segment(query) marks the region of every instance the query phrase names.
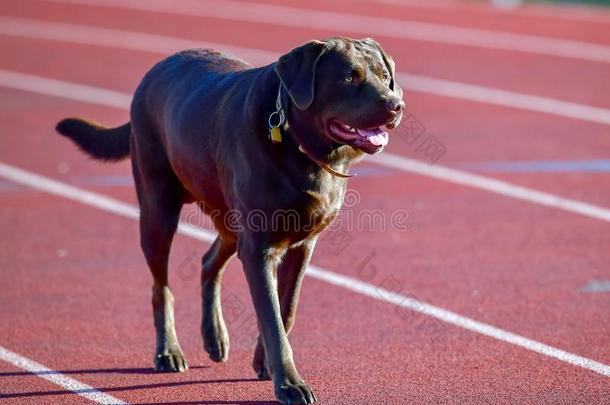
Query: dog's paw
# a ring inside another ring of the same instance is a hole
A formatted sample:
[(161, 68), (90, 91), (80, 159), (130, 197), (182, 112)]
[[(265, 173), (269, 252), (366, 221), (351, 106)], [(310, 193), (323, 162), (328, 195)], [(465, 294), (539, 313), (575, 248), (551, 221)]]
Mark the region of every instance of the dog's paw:
[(259, 338), (259, 341), (256, 346), (252, 362), (252, 366), (258, 378), (262, 380), (271, 380), (271, 378), (266, 365), (266, 358), (264, 349)]
[(228, 358), (230, 345), (229, 336), (224, 321), (220, 321), (208, 326), (204, 326), (202, 333), (203, 334), (204, 346), (205, 351), (209, 354), (210, 359), (215, 362), (226, 362)]
[(297, 384), (286, 384), (282, 385), (275, 390), (275, 394), (278, 401), (284, 404), (312, 404), (316, 402), (316, 398), (312, 389), (304, 382)]
[(161, 372), (184, 372), (188, 369), (188, 365), (184, 357), (183, 353), (179, 350), (173, 350), (175, 351), (160, 353), (156, 354), (154, 360), (155, 370)]
[(264, 359), (263, 361), (259, 362), (260, 363), (254, 362), (253, 363), (253, 368), (257, 376), (260, 380), (271, 380), (271, 378), (266, 366)]
[(211, 360), (215, 362), (225, 362), (228, 360), (229, 350), (229, 342), (228, 338), (220, 338), (211, 340), (213, 341), (205, 343), (205, 349), (208, 353)]

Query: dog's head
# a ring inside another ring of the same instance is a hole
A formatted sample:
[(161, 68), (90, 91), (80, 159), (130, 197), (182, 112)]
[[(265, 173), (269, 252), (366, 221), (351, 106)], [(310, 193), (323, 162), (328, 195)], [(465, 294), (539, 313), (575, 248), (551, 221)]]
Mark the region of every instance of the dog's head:
[(323, 41), (311, 41), (282, 56), (275, 65), (275, 69), (295, 108), (290, 109), (290, 127), (296, 127), (299, 136), (307, 138), (298, 140), (306, 145), (309, 149), (320, 150), (330, 143), (348, 145), (370, 154), (380, 152), (388, 141), (387, 129), (392, 129), (399, 125), (404, 107), (402, 91), (396, 82), (394, 62), (382, 49), (378, 43), (371, 39), (354, 40), (346, 38), (333, 38)]

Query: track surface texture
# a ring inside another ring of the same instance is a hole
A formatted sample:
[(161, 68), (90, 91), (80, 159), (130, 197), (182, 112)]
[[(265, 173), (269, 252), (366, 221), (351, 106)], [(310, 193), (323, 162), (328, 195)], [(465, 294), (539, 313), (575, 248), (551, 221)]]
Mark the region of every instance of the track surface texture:
[[(85, 116), (113, 126), (126, 122), (129, 96), (146, 70), (162, 57), (185, 46), (216, 46), (260, 65), (307, 40), (335, 35), (373, 36), (395, 57), (409, 113), (384, 153), (357, 166), (342, 220), (378, 209), (388, 221), (395, 213), (407, 213), (404, 226), (346, 231), (339, 223), (322, 237), (303, 288), (297, 323), (290, 336), (297, 365), (322, 404), (610, 404), (610, 35), (610, 10), (533, 5), (511, 10), (496, 9), (483, 2), (372, 0), (206, 1), (116, 0), (3, 0), (0, 7), (0, 403), (259, 404), (274, 403), (271, 382), (258, 380), (250, 367), (256, 324), (240, 262), (233, 261), (224, 276), (223, 294), (231, 344), (229, 362), (215, 365), (204, 352), (200, 335), (199, 259), (208, 246), (208, 224), (191, 205), (184, 208), (182, 233), (175, 238), (170, 261), (178, 334), (191, 369), (182, 374), (153, 373), (154, 332), (150, 304), (151, 279), (139, 248), (136, 204), (129, 162), (106, 166), (89, 160), (52, 131), (57, 120), (66, 116)], [(435, 142), (442, 153), (432, 155), (425, 142)]]

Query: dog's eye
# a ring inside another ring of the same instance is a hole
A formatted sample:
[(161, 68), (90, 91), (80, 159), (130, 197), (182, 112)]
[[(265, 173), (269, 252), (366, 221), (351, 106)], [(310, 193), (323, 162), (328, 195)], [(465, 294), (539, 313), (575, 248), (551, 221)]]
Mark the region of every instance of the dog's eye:
[(381, 79), (382, 79), (382, 82), (387, 83), (389, 83), (391, 81), (391, 77), (388, 72), (384, 72)]
[(354, 80), (354, 78), (352, 74), (349, 74), (345, 76), (344, 81), (347, 83), (352, 83)]

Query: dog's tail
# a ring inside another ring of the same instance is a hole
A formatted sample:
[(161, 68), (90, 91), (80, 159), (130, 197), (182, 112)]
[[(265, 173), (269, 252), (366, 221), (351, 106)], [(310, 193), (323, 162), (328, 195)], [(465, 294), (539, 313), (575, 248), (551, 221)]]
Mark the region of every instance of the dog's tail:
[(97, 123), (79, 118), (66, 118), (57, 124), (56, 129), (58, 133), (69, 138), (84, 152), (95, 159), (105, 161), (118, 161), (129, 156), (130, 152), (130, 136), (131, 128), (129, 122), (121, 126), (114, 128), (107, 128)]

